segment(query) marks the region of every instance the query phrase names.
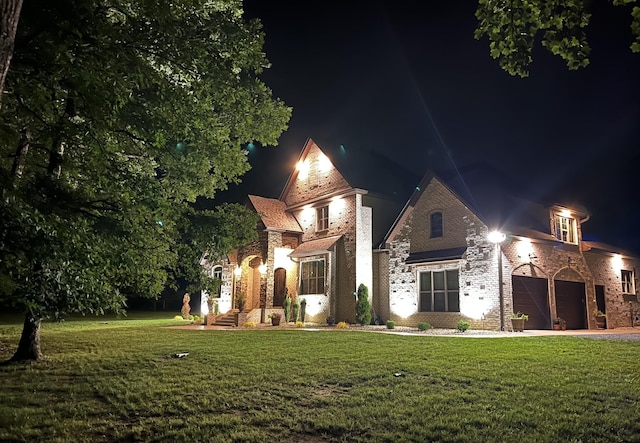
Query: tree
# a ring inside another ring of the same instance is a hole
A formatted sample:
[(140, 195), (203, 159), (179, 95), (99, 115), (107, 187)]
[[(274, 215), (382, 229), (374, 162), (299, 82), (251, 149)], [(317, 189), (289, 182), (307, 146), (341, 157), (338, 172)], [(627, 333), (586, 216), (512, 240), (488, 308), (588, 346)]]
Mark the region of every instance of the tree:
[(366, 325), (370, 324), (371, 320), (371, 307), (370, 305), (367, 286), (363, 284), (360, 284), (357, 291), (356, 310), (356, 322), (362, 325)]
[(235, 205), (225, 205), (206, 212), (194, 209), (197, 197), (215, 198), (216, 193), (239, 181), (249, 167), (244, 147), (249, 141), (273, 146), (289, 120), (290, 112), (257, 77), (268, 63), (262, 51), (263, 37), (259, 21), (244, 21), (240, 0), (33, 0), (23, 5), (0, 121), (0, 298), (25, 311), (25, 324), (14, 360), (41, 358), (39, 332), (42, 319), (59, 319), (70, 313), (96, 314), (122, 310), (126, 294), (154, 297), (181, 275), (200, 285), (208, 285), (199, 262), (204, 253), (221, 254), (251, 238), (256, 223), (247, 210)]
[(23, 1), (21, 0), (2, 0), (0, 11), (0, 106), (2, 96), (4, 89), (4, 85), (12, 57), (16, 31), (18, 24)]
[[(552, 53), (564, 59), (569, 69), (575, 70), (588, 65), (590, 49), (585, 31), (590, 19), (584, 0), (479, 0), (476, 16), (479, 22), (474, 36), (479, 39), (486, 35), (489, 39), (491, 56), (499, 61), (500, 67), (512, 75), (524, 77), (528, 76), (528, 67), (532, 61), (532, 50), (538, 34), (542, 33), (541, 43)], [(612, 0), (615, 6), (630, 6), (632, 16), (631, 29), (635, 39), (631, 44), (631, 51), (640, 53), (640, 0)]]

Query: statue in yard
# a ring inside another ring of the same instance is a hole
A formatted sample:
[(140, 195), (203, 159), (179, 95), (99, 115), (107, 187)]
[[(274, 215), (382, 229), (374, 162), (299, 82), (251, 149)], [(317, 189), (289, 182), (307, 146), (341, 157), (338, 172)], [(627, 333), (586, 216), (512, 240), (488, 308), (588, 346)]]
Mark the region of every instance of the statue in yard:
[(189, 304), (190, 300), (190, 296), (187, 292), (183, 297), (183, 304), (181, 310), (182, 315), (183, 319), (188, 320), (190, 317), (190, 306)]

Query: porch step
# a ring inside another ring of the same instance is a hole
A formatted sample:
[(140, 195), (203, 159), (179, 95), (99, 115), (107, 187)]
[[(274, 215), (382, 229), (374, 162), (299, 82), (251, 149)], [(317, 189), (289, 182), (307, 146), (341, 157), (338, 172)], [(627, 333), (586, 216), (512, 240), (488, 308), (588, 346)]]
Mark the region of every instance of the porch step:
[(214, 323), (214, 326), (220, 326), (231, 327), (236, 326), (235, 323), (235, 314), (239, 312), (239, 310), (237, 309), (232, 309), (226, 313), (219, 317), (218, 317)]

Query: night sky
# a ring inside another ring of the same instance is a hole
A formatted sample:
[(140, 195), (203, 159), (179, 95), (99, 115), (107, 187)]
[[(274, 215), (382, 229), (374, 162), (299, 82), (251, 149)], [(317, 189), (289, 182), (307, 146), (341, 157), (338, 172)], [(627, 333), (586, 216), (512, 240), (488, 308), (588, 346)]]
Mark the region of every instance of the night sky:
[(510, 77), (489, 55), (488, 41), (474, 39), (476, 1), (378, 1), (362, 2), (332, 1), (251, 0), (244, 3), (246, 16), (261, 18), (266, 36), (265, 51), (272, 65), (261, 77), (293, 111), (288, 131), (281, 136), (279, 147), (258, 147), (249, 153), (253, 169), (227, 196), (251, 193), (277, 198), (307, 138), (314, 138), (323, 149), (327, 143), (353, 151), (376, 153), (374, 158), (397, 163), (419, 179), (431, 168), (437, 171), (459, 169), (481, 163), (492, 166), (534, 189), (546, 201), (581, 205), (591, 213), (591, 219), (583, 226), (585, 239), (603, 241), (640, 253), (638, 178), (637, 164), (640, 159), (640, 54), (630, 53), (629, 10), (598, 1), (588, 31), (591, 48), (591, 65), (579, 71), (569, 71), (560, 58), (553, 56), (538, 44), (529, 78)]

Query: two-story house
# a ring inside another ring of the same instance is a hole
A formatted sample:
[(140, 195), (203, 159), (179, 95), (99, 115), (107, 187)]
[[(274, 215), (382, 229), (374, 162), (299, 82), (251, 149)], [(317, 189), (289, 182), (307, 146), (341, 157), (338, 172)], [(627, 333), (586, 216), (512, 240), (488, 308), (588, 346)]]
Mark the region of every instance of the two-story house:
[(386, 315), (400, 324), (411, 325), (424, 321), (438, 327), (454, 327), (458, 320), (468, 320), (474, 328), (510, 330), (510, 314), (520, 312), (528, 314), (527, 329), (550, 329), (554, 318), (564, 318), (568, 329), (595, 328), (594, 309), (608, 313), (608, 327), (632, 326), (640, 323), (640, 309), (636, 289), (636, 270), (640, 262), (637, 257), (611, 246), (584, 241), (582, 237), (582, 226), (590, 216), (580, 209), (559, 205), (542, 205), (518, 197), (513, 188), (482, 172), (465, 176), (457, 175), (446, 181), (431, 173), (426, 175), (406, 205), (378, 251), (379, 275), (385, 275), (376, 291), (382, 299), (379, 304), (390, 307)]
[[(229, 311), (240, 297), (244, 298), (248, 321), (264, 322), (269, 313), (275, 310), (281, 311), (287, 294), (296, 299), (306, 301), (306, 321), (323, 322), (330, 316), (340, 320), (355, 321), (355, 301), (354, 292), (358, 285), (364, 284), (371, 288), (373, 277), (372, 253), (374, 237), (379, 240), (398, 209), (388, 199), (352, 185), (313, 140), (308, 139), (279, 199), (250, 195), (247, 204), (260, 215), (259, 241), (236, 250), (222, 263), (205, 263), (212, 275), (221, 279), (222, 284), (217, 302), (221, 313)], [(374, 208), (379, 220), (385, 220), (385, 227), (375, 225), (372, 216)], [(201, 311), (207, 312), (206, 295), (202, 299)]]
[[(347, 162), (340, 170), (336, 165), (345, 154), (338, 149), (331, 158), (312, 140), (308, 140), (279, 198), (249, 196), (247, 204), (260, 215), (259, 241), (236, 250), (222, 263), (205, 263), (210, 272), (223, 282), (217, 298), (220, 313), (229, 311), (239, 297), (244, 297), (247, 320), (263, 322), (271, 311), (282, 309), (286, 294), (306, 301), (306, 321), (324, 323), (328, 317), (351, 322), (355, 320), (355, 290), (360, 283), (367, 284), (376, 317), (410, 326), (425, 321), (436, 327), (453, 328), (459, 320), (469, 321), (475, 329), (511, 329), (510, 314), (520, 311), (528, 315), (527, 329), (550, 329), (553, 318), (562, 317), (570, 329), (595, 328), (594, 309), (607, 313), (607, 328), (640, 324), (636, 274), (640, 259), (615, 247), (582, 240), (582, 227), (590, 215), (578, 208), (554, 204), (541, 204), (519, 197), (522, 192), (484, 169), (444, 178), (428, 172), (404, 205), (355, 185), (349, 171), (358, 171), (389, 187), (406, 185), (382, 179), (380, 172), (366, 170), (361, 163)], [(205, 295), (201, 310), (207, 311)], [(387, 172), (396, 172), (387, 164)], [(401, 197), (401, 191), (389, 193)]]

